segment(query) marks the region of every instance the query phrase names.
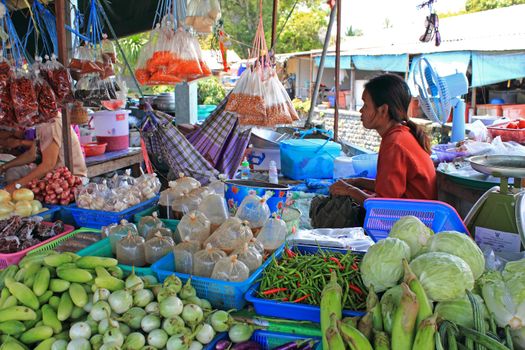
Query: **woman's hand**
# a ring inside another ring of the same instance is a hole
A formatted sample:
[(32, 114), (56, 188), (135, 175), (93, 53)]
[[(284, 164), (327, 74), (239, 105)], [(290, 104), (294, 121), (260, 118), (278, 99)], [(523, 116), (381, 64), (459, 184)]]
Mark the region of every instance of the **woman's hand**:
[(12, 184), (8, 184), (4, 189), (6, 191), (10, 193), (13, 193), (16, 189), (16, 184), (14, 183), (10, 183)]

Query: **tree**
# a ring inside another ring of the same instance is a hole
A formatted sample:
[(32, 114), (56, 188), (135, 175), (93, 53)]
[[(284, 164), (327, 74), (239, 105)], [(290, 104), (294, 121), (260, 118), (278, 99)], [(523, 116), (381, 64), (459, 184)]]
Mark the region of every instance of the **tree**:
[(467, 13), (477, 12), (482, 11), (498, 8), (521, 4), (525, 4), (525, 0), (467, 0), (465, 5)]
[(393, 25), (389, 18), (388, 17), (384, 19), (383, 24), (383, 28), (386, 29), (393, 28)]
[(355, 28), (351, 25), (347, 28), (347, 29), (345, 33), (346, 36), (351, 36), (349, 37), (356, 36), (361, 36), (363, 35), (363, 31), (361, 29)]
[[(279, 0), (277, 33), (282, 32), (277, 42), (276, 51), (280, 53), (294, 51), (304, 51), (322, 47), (322, 43), (317, 38), (317, 32), (321, 27), (326, 25), (327, 10), (323, 10), (324, 0)], [(232, 40), (232, 47), (241, 57), (246, 58), (251, 47), (258, 23), (259, 13), (259, 0), (229, 0), (222, 2), (222, 15), (225, 30), (230, 36)], [(269, 1), (263, 1), (263, 21), (267, 43), (270, 47), (273, 2)], [(290, 39), (294, 44), (288, 42)]]

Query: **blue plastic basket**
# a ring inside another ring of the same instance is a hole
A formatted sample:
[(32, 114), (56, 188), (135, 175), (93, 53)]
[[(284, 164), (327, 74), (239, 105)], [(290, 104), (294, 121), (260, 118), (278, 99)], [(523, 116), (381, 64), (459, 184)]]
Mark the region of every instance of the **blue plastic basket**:
[[(257, 297), (257, 292), (259, 289), (259, 283), (258, 283), (249, 289), (245, 296), (245, 298), (248, 302), (253, 304), (255, 311), (258, 315), (304, 321), (320, 323), (320, 307), (306, 304), (295, 303), (274, 301)], [(319, 251), (319, 247), (314, 247), (298, 245), (290, 248), (295, 249), (302, 253), (313, 254)], [(365, 312), (349, 310), (343, 310), (344, 317), (363, 316)], [(339, 249), (325, 248), (321, 248), (324, 250), (338, 252), (344, 254), (348, 251)]]
[[(320, 350), (322, 346), (321, 338), (317, 337), (309, 337), (296, 334), (288, 334), (284, 333), (267, 331), (263, 330), (256, 330), (250, 339), (251, 340), (261, 345), (262, 350), (270, 350), (285, 344), (291, 342), (299, 340), (306, 340), (310, 339), (319, 341), (314, 348), (314, 350)], [(204, 348), (204, 350), (214, 350), (216, 346), (219, 341), (224, 339), (228, 339), (228, 335), (225, 331), (224, 333), (220, 333), (208, 344)]]
[[(170, 253), (152, 265), (152, 270), (157, 276), (160, 282), (164, 281), (169, 276), (175, 274), (185, 283), (191, 277), (191, 284), (196, 289), (198, 297), (206, 299), (216, 308), (227, 310), (232, 309), (241, 309), (245, 306), (246, 302), (244, 295), (253, 284), (255, 284), (266, 266), (268, 266), (273, 257), (268, 257), (264, 263), (255, 271), (252, 273), (248, 279), (242, 282), (227, 282), (214, 279), (196, 276), (175, 272), (174, 254)], [(281, 246), (274, 254), (276, 258), (280, 257), (285, 247)]]
[(366, 233), (376, 242), (387, 237), (392, 227), (397, 220), (404, 216), (412, 215), (418, 218), (435, 232), (448, 231), (456, 231), (470, 235), (468, 230), (456, 210), (448, 204), (439, 201), (421, 200), (391, 199), (367, 199), (364, 204), (366, 211), (364, 226)]
[(60, 219), (60, 208), (54, 207), (49, 207), (48, 210), (42, 212), (31, 216), (38, 216), (43, 218), (43, 221), (52, 222), (53, 222)]
[(100, 229), (104, 226), (119, 222), (122, 220), (132, 221), (134, 214), (144, 210), (149, 207), (156, 205), (156, 204), (160, 196), (157, 196), (120, 212), (110, 212), (78, 208), (76, 204), (63, 208), (67, 213), (71, 213), (78, 227), (84, 227)]

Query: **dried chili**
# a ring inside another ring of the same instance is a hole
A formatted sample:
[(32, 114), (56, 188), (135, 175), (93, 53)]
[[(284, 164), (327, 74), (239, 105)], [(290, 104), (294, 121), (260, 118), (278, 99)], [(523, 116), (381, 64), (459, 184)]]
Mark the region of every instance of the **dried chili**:
[(67, 69), (61, 65), (59, 65), (54, 69), (50, 70), (48, 74), (50, 83), (56, 96), (57, 102), (59, 106), (61, 106), (68, 102), (73, 101), (72, 82), (71, 77)]
[(21, 125), (29, 126), (34, 124), (34, 117), (38, 115), (38, 103), (36, 94), (32, 80), (24, 76), (20, 76), (12, 80), (10, 88), (16, 121)]

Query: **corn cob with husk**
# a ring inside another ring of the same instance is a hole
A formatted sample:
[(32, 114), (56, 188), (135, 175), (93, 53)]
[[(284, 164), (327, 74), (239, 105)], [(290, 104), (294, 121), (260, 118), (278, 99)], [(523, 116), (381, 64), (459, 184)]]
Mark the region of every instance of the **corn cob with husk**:
[(388, 334), (384, 332), (380, 331), (374, 331), (374, 350), (390, 350), (390, 340)]
[(343, 323), (339, 321), (338, 325), (340, 333), (342, 337), (348, 346), (352, 350), (374, 350), (368, 338), (357, 329), (348, 324)]
[(406, 283), (402, 283), (401, 286), (403, 290), (401, 301), (394, 314), (392, 329), (392, 348), (396, 350), (411, 350), (415, 334), (415, 325), (419, 308), (419, 304), (416, 295), (410, 289)]
[(419, 309), (416, 322), (416, 327), (419, 327), (422, 321), (433, 315), (433, 309), (432, 304), (429, 300), (424, 290), (422, 285), (415, 274), (411, 270), (407, 260), (403, 258), (403, 263), (405, 271), (404, 282), (410, 287), (411, 291), (415, 293), (419, 304)]
[[(330, 327), (332, 314), (336, 321), (340, 321), (342, 318), (342, 306), (341, 302), (342, 296), (342, 289), (337, 280), (337, 276), (335, 271), (332, 271), (330, 281), (324, 288), (322, 292), (320, 307), (321, 313), (320, 318), (321, 322), (321, 326), (323, 349), (329, 349), (329, 344), (327, 335), (327, 331)], [(333, 334), (331, 338), (336, 337)], [(329, 332), (333, 333), (333, 331)]]
[(422, 321), (418, 327), (415, 339), (412, 348), (414, 350), (435, 350), (435, 335), (437, 328), (436, 322), (437, 318), (434, 314), (428, 318)]
[(338, 325), (340, 321), (335, 313), (330, 314), (330, 322), (329, 326), (326, 331), (323, 335), (323, 341), (326, 336), (327, 344), (328, 344), (326, 348), (323, 345), (323, 349), (336, 350), (345, 350), (345, 344), (342, 336), (339, 330)]

